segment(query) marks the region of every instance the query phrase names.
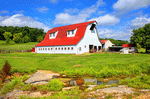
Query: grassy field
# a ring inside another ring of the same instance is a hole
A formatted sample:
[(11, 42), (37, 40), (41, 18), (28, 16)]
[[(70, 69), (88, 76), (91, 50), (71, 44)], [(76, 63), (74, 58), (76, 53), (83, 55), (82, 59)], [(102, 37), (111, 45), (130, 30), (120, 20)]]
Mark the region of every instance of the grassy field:
[[(111, 77), (130, 76), (139, 75), (142, 73), (150, 75), (150, 55), (148, 54), (129, 54), (109, 53), (98, 54), (82, 55), (77, 55), (49, 54), (43, 54), (31, 53), (27, 52), (29, 53), (18, 53), (4, 54), (0, 54), (0, 69), (2, 68), (6, 60), (8, 60), (8, 61), (12, 67), (12, 72), (16, 72), (27, 73), (34, 72), (38, 69), (46, 70), (50, 70), (71, 76), (75, 75), (82, 76), (102, 77)], [(76, 67), (73, 65), (77, 65)]]
[(0, 50), (29, 50), (33, 48), (31, 47), (33, 47), (37, 44), (39, 43), (37, 42), (32, 42), (20, 44), (11, 45), (5, 44), (5, 41), (0, 40)]

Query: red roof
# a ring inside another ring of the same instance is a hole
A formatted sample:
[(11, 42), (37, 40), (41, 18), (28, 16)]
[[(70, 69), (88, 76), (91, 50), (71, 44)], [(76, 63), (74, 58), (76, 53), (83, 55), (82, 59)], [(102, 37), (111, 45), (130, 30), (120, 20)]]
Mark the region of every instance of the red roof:
[(134, 47), (133, 44), (123, 44), (122, 47)]
[(101, 40), (101, 43), (104, 44), (105, 44), (106, 41), (109, 41), (107, 40)]
[[(43, 41), (42, 41), (38, 44), (34, 46), (51, 46), (66, 45), (76, 45), (83, 37), (84, 36), (87, 25), (90, 25), (88, 24), (93, 23), (97, 21), (90, 21), (88, 22), (81, 23), (69, 25), (60, 27), (56, 27), (48, 31)], [(76, 29), (77, 27), (77, 29), (76, 33), (74, 37), (67, 37), (67, 32), (68, 30), (72, 30)], [(49, 34), (52, 33), (57, 32), (58, 30), (58, 33), (55, 39), (49, 39)]]

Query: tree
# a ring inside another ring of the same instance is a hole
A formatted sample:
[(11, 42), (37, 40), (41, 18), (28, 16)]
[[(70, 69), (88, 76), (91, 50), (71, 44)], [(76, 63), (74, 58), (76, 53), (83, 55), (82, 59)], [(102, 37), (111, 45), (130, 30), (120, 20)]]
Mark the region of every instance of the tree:
[(8, 45), (9, 41), (11, 41), (10, 37), (13, 35), (9, 32), (6, 32), (3, 34), (5, 39), (6, 39), (6, 42)]
[(141, 47), (146, 49), (146, 53), (150, 52), (150, 22), (149, 24), (145, 24), (145, 26), (137, 29), (134, 29), (133, 32), (132, 36), (130, 38), (131, 43), (137, 45), (138, 43)]
[(4, 35), (3, 35), (5, 32), (6, 31), (0, 28), (0, 40), (5, 40)]
[(40, 42), (44, 39), (43, 38), (42, 36), (38, 36), (37, 39), (38, 42)]
[(22, 43), (22, 33), (17, 33), (13, 35), (13, 41), (16, 43)]
[(30, 38), (26, 35), (23, 37), (24, 43), (26, 43), (30, 42)]

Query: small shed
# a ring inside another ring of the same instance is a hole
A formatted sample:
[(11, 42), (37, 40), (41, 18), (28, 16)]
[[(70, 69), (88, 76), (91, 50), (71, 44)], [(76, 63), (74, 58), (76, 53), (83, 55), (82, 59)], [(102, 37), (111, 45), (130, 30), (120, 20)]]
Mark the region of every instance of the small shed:
[(123, 48), (119, 51), (123, 54), (136, 53), (137, 52), (137, 48), (132, 44), (123, 44), (122, 46)]

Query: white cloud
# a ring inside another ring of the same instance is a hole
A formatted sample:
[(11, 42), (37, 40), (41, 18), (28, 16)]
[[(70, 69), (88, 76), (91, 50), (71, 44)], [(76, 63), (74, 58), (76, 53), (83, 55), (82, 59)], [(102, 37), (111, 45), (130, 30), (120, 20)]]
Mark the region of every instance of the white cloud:
[(64, 13), (73, 14), (74, 14), (79, 12), (79, 9), (75, 8), (73, 9), (66, 9), (65, 8)]
[(0, 20), (3, 20), (5, 18), (1, 16), (0, 15)]
[(19, 14), (23, 13), (24, 11), (23, 10), (19, 11), (15, 11), (17, 10), (13, 11), (14, 13)]
[(114, 25), (120, 22), (120, 19), (112, 15), (108, 14), (107, 15), (96, 17), (98, 18), (93, 18), (89, 20), (96, 20), (98, 23), (98, 25)]
[(5, 26), (21, 26), (19, 27), (23, 26), (27, 26), (35, 28), (40, 28), (44, 29), (45, 32), (47, 32), (50, 28), (42, 23), (41, 23), (37, 21), (36, 21), (30, 17), (29, 16), (25, 16), (22, 14), (16, 14), (12, 16), (7, 18), (4, 20), (0, 21), (0, 25)]
[(136, 17), (135, 19), (131, 20), (131, 26), (136, 27), (143, 27), (145, 24), (150, 23), (150, 18), (142, 17)]
[(124, 13), (129, 12), (133, 10), (136, 10), (141, 8), (146, 7), (150, 5), (150, 0), (118, 0), (113, 6), (113, 8), (119, 12), (120, 13)]
[(49, 10), (49, 9), (44, 6), (40, 8), (37, 8), (37, 9), (40, 13), (44, 13)]
[(131, 35), (131, 31), (133, 30), (129, 29), (125, 31), (120, 31), (108, 29), (98, 29), (98, 34), (100, 38), (112, 38), (122, 40), (128, 40), (129, 41)]
[(100, 6), (101, 5), (105, 3), (101, 0), (98, 0), (95, 5), (90, 6), (92, 7), (86, 8), (82, 10), (77, 14), (75, 15), (71, 15), (67, 13), (60, 13), (54, 16), (56, 17), (54, 21), (54, 24), (71, 24), (76, 23), (85, 22), (87, 18), (90, 18), (92, 14), (96, 12)]

